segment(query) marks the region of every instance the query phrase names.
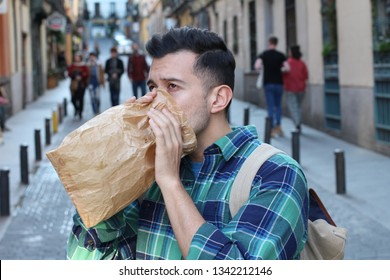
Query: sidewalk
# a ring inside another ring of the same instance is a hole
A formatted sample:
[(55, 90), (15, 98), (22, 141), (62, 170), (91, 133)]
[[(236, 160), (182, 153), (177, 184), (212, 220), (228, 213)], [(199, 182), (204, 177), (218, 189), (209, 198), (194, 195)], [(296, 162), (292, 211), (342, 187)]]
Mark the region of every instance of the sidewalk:
[[(6, 125), (12, 130), (4, 133), (4, 144), (0, 146), (0, 169), (9, 169), (10, 207), (11, 217), (25, 191), (28, 186), (21, 183), (20, 152), (20, 145), (27, 145), (29, 176), (29, 182), (31, 185), (31, 177), (36, 171), (40, 164), (35, 159), (35, 129), (39, 129), (41, 142), (42, 156), (43, 160), (45, 157), (45, 151), (51, 146), (45, 146), (45, 118), (52, 119), (52, 114), (54, 110), (58, 112), (58, 105), (63, 103), (65, 97), (68, 101), (67, 110), (69, 116), (69, 111), (73, 112), (71, 108), (70, 97), (68, 86), (69, 81), (65, 80), (60, 82), (59, 86), (53, 89), (47, 90), (45, 94), (30, 104), (23, 110), (13, 115), (6, 121)], [(10, 220), (8, 217), (0, 217), (0, 240), (3, 235), (6, 228)], [(56, 135), (52, 130), (52, 124), (50, 124), (50, 130), (52, 131), (51, 144), (55, 141)], [(59, 124), (58, 129), (61, 129)]]
[[(55, 259), (62, 259), (66, 238), (70, 228), (73, 208), (54, 170), (45, 156), (45, 151), (58, 146), (65, 135), (82, 123), (73, 121), (73, 109), (69, 101), (68, 106), (68, 116), (59, 127), (59, 132), (52, 137), (52, 145), (42, 148), (43, 159), (39, 164), (35, 163), (34, 137), (34, 129), (41, 128), (41, 138), (44, 146), (44, 119), (51, 116), (52, 110), (65, 98), (69, 99), (67, 81), (63, 81), (58, 88), (51, 90), (24, 110), (10, 118), (6, 123), (13, 131), (5, 133), (5, 145), (0, 146), (0, 169), (6, 166), (10, 169), (11, 217), (0, 217), (0, 258)], [(300, 141), (300, 162), (308, 180), (309, 186), (317, 191), (338, 225), (345, 227), (349, 230), (345, 259), (390, 259), (390, 210), (387, 206), (387, 199), (390, 194), (389, 184), (390, 174), (385, 166), (390, 166), (390, 158), (345, 142), (309, 127), (303, 126)], [(260, 139), (263, 140), (266, 112), (257, 106), (234, 99), (232, 103), (230, 117), (232, 125), (242, 125), (244, 118), (244, 108), (250, 108), (250, 123), (257, 127)], [(336, 195), (335, 161), (334, 154), (335, 149), (342, 149), (345, 154), (346, 178), (346, 195)], [(24, 143), (28, 144), (30, 175), (30, 185), (20, 185), (19, 154), (19, 146)], [(271, 144), (291, 155), (291, 133), (293, 125), (290, 119), (284, 118), (281, 123), (286, 137), (272, 138)], [(85, 121), (92, 116), (88, 97), (86, 93), (85, 106)], [(25, 252), (6, 253), (5, 250), (17, 250)], [(109, 101), (102, 99), (103, 110)], [(19, 238), (24, 240), (23, 245), (18, 244)], [(43, 253), (41, 246), (46, 245)]]

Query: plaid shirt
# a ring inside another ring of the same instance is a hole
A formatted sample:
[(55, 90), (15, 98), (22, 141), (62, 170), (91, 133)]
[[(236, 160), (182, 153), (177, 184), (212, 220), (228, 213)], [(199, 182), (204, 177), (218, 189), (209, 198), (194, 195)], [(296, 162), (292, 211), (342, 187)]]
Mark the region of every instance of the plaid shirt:
[[(261, 143), (257, 138), (255, 126), (237, 127), (231, 133), (221, 138), (205, 150), (203, 164), (197, 178), (194, 177), (188, 156), (182, 159), (180, 174), (183, 185), (206, 222), (198, 230), (192, 240), (187, 259), (298, 259), (307, 238), (308, 202), (308, 192), (306, 179), (299, 165), (289, 156), (282, 154), (274, 155), (262, 165), (254, 179), (249, 199), (232, 219), (230, 212), (228, 202), (231, 187), (240, 167), (251, 152)], [(78, 214), (74, 215), (74, 225), (68, 241), (67, 259), (183, 259), (167, 214), (162, 194), (155, 182), (149, 190), (141, 205), (136, 201), (114, 216), (90, 229), (85, 228)]]

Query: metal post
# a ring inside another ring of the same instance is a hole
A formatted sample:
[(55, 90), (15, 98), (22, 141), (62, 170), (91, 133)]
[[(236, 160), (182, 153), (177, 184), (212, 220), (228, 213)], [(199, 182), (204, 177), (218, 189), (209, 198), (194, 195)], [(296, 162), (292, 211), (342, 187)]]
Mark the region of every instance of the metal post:
[(46, 142), (45, 140), (46, 145), (50, 145), (51, 143), (51, 139), (50, 122), (51, 120), (48, 118), (46, 118), (45, 121), (45, 138)]
[(38, 161), (42, 160), (41, 144), (40, 129), (35, 129), (35, 133), (34, 137), (35, 141), (35, 155), (36, 161)]
[(0, 216), (9, 216), (10, 214), (10, 202), (9, 181), (9, 172), (10, 172), (8, 168), (4, 168), (0, 170)]
[(271, 138), (272, 122), (272, 118), (268, 117), (266, 117), (265, 120), (265, 129), (264, 142), (270, 144), (271, 142)]
[(244, 125), (248, 125), (249, 123), (249, 119), (250, 111), (249, 107), (248, 107), (244, 109)]
[(60, 104), (58, 104), (58, 120), (59, 124), (61, 124), (63, 119), (62, 105)]
[(344, 151), (340, 150), (341, 149), (336, 149), (334, 153), (335, 153), (336, 174), (336, 188), (337, 194), (345, 194), (346, 192), (345, 170), (345, 164)]
[(292, 156), (299, 164), (300, 160), (300, 134), (298, 130), (294, 130), (296, 131), (292, 131)]
[(63, 100), (63, 109), (64, 117), (68, 116), (67, 115), (67, 100), (65, 97)]
[(52, 113), (52, 121), (53, 133), (57, 133), (58, 129), (58, 118), (56, 110), (53, 110)]
[(21, 178), (21, 182), (24, 184), (29, 184), (28, 171), (28, 152), (27, 150), (28, 146), (24, 144), (20, 146), (20, 162)]

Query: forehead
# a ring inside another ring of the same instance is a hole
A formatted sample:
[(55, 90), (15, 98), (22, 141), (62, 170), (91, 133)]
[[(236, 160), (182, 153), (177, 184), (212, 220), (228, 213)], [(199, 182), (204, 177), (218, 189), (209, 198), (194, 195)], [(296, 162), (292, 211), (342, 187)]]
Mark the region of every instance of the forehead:
[(168, 54), (161, 58), (153, 58), (150, 74), (153, 75), (153, 74), (164, 75), (169, 75), (173, 73), (180, 74), (193, 74), (193, 65), (196, 59), (196, 54), (192, 52), (188, 51), (181, 51), (174, 53)]

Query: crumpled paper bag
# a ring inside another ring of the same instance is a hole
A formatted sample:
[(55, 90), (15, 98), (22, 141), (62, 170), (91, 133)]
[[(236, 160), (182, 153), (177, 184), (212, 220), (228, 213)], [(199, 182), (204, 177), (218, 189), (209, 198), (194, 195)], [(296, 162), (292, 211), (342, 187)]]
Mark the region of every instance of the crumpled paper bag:
[(181, 124), (183, 141), (183, 155), (192, 152), (196, 146), (196, 137), (193, 130), (189, 125), (184, 114), (170, 95), (159, 89), (157, 96), (152, 103), (147, 104), (137, 103), (125, 104), (112, 107), (87, 122), (66, 136), (58, 148), (45, 153), (54, 167), (69, 196), (85, 225), (91, 227), (119, 212), (147, 191), (154, 180), (155, 144), (155, 137), (148, 122), (150, 118), (146, 115), (151, 107), (161, 110), (165, 107), (177, 117)]

